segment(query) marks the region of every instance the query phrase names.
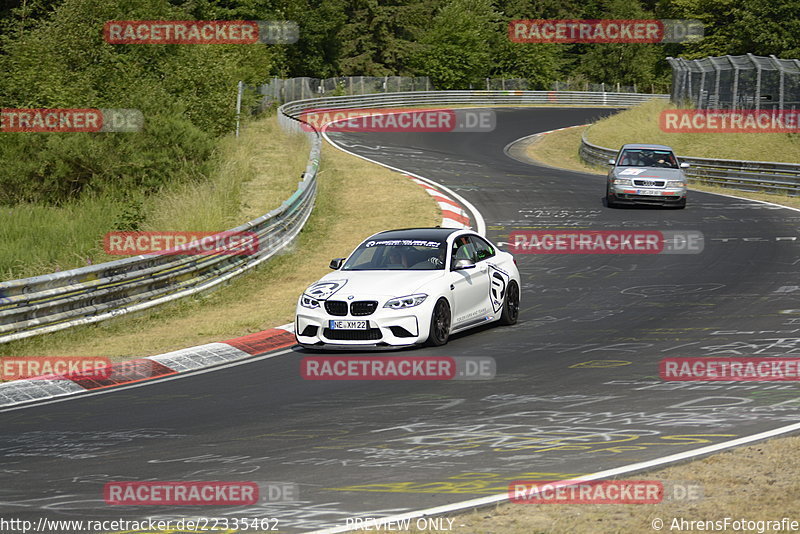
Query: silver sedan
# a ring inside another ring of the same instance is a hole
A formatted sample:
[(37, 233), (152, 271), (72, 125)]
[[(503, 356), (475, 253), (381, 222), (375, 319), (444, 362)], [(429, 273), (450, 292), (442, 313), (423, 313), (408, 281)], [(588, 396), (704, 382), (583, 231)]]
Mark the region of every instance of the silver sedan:
[(645, 204), (667, 206), (682, 208), (686, 207), (687, 179), (682, 169), (689, 167), (688, 163), (680, 163), (671, 148), (663, 145), (647, 144), (626, 144), (620, 150), (616, 158), (608, 161), (612, 167), (608, 174), (606, 200), (608, 207), (617, 207), (624, 204)]

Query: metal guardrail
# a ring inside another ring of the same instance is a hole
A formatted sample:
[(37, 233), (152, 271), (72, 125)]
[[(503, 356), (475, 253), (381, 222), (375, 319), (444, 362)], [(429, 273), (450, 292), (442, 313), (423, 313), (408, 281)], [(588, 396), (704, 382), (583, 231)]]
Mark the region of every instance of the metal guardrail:
[[(265, 261), (292, 242), (310, 215), (316, 195), (316, 181), (322, 139), (314, 130), (304, 132), (311, 138), (311, 148), (306, 169), (295, 193), (279, 207), (262, 216), (230, 230), (234, 232), (253, 232), (259, 237), (258, 253), (247, 256), (222, 253), (202, 256), (144, 255), (46, 275), (0, 283), (0, 343), (51, 332), (82, 324), (88, 324), (149, 308), (181, 298), (206, 292)], [(281, 115), (281, 124), (296, 123), (294, 119)]]
[(343, 109), (420, 106), (435, 105), (512, 106), (539, 105), (576, 106), (627, 107), (645, 102), (654, 98), (668, 99), (669, 95), (655, 94), (565, 91), (561, 92), (551, 91), (484, 91), (471, 90), (467, 91), (425, 91), (384, 93), (349, 96), (305, 99), (287, 103), (282, 106), (289, 114), (297, 116), (301, 112), (308, 109), (328, 108)]
[(88, 324), (146, 309), (210, 290), (261, 263), (289, 244), (301, 230), (314, 205), (321, 141), (319, 134), (301, 126), (298, 117), (303, 110), (314, 108), (376, 108), (438, 105), (517, 106), (530, 104), (625, 107), (668, 95), (623, 93), (528, 91), (429, 91), (423, 92), (389, 93), (310, 99), (291, 102), (279, 107), (278, 119), (284, 129), (305, 133), (313, 139), (305, 174), (295, 193), (278, 208), (256, 219), (231, 230), (255, 232), (259, 239), (259, 253), (249, 256), (224, 255), (192, 256), (146, 255), (45, 275), (0, 283), (0, 343), (56, 331), (83, 324)]
[[(703, 158), (678, 156), (681, 162), (689, 163), (690, 167), (684, 171), (690, 180), (746, 191), (785, 192), (791, 196), (800, 195), (800, 164)], [(585, 131), (579, 151), (581, 158), (589, 164), (606, 167), (608, 160), (616, 157), (618, 150), (595, 145), (587, 141)]]

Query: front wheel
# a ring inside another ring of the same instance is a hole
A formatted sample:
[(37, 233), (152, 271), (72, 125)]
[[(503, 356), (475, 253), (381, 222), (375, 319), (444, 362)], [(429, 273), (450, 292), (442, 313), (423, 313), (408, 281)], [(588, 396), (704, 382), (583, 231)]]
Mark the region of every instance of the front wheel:
[(613, 200), (613, 196), (610, 190), (611, 189), (607, 189), (606, 196), (606, 203), (607, 207), (612, 208), (618, 207), (617, 206), (617, 204), (615, 200)]
[(519, 288), (516, 282), (514, 280), (509, 284), (503, 304), (501, 316), (499, 322), (503, 325), (512, 325), (516, 323), (518, 318), (519, 312), (520, 299)]
[(451, 322), (451, 315), (449, 303), (445, 298), (440, 298), (437, 302), (431, 316), (430, 329), (427, 344), (431, 346), (441, 346), (447, 343), (449, 337)]

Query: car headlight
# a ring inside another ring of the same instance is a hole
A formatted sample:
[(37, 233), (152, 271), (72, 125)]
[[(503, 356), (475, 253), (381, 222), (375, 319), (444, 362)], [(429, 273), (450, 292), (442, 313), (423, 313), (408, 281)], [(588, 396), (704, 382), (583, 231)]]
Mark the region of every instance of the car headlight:
[(684, 187), (686, 186), (685, 182), (678, 180), (671, 180), (666, 182), (666, 187)]
[(631, 179), (618, 178), (614, 178), (613, 180), (613, 184), (616, 185), (625, 185), (629, 186), (633, 184), (632, 183)]
[(424, 302), (428, 295), (426, 294), (417, 294), (390, 299), (385, 303), (384, 308), (397, 309), (402, 309), (417, 306)]
[(300, 298), (300, 303), (303, 307), (311, 309), (316, 309), (320, 307), (320, 303), (318, 300), (311, 297), (303, 293)]

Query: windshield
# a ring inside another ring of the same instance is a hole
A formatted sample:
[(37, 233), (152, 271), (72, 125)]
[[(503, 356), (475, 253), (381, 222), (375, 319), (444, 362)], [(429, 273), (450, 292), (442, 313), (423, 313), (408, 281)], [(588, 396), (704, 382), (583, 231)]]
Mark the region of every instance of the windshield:
[(360, 245), (343, 266), (341, 270), (439, 270), (444, 268), (446, 249), (445, 243), (437, 241), (415, 240), (371, 240)]
[(668, 150), (638, 149), (627, 149), (623, 151), (618, 159), (618, 166), (656, 167), (665, 168), (678, 168), (677, 160), (672, 152)]

